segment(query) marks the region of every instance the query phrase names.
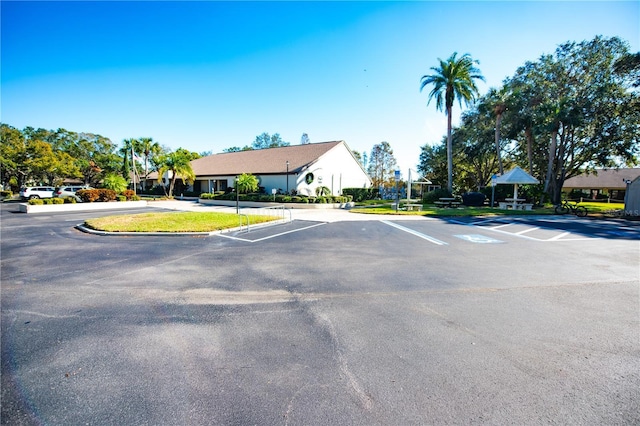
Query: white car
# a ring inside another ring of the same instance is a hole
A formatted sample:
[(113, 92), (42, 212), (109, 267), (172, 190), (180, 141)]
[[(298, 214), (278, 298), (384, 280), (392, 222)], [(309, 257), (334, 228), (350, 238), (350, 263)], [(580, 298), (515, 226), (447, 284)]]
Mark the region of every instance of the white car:
[(22, 199), (28, 199), (49, 198), (53, 198), (53, 195), (56, 188), (43, 186), (39, 186), (37, 187), (25, 187), (21, 188), (19, 194)]

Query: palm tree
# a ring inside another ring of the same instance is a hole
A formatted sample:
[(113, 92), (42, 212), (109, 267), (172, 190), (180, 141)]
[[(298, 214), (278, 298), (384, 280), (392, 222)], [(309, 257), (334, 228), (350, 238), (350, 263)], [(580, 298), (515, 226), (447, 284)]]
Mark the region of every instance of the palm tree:
[[(118, 152), (123, 155), (122, 176), (128, 181), (130, 178), (130, 166), (135, 166), (133, 159), (132, 157), (129, 161), (132, 151), (132, 147), (138, 142), (134, 139), (124, 139), (122, 148)], [(133, 184), (135, 185), (135, 179)]]
[(168, 197), (172, 197), (174, 187), (177, 178), (180, 177), (183, 182), (193, 182), (195, 179), (195, 175), (191, 166), (190, 162), (200, 156), (180, 147), (177, 151), (165, 154), (159, 160), (160, 166), (158, 172), (159, 177), (162, 177), (165, 173), (169, 172), (170, 185), (168, 193)]
[(435, 98), (437, 110), (441, 111), (444, 106), (447, 117), (447, 156), (448, 178), (447, 188), (451, 193), (453, 189), (453, 161), (451, 132), (452, 128), (451, 110), (456, 97), (461, 107), (463, 100), (466, 106), (473, 101), (478, 94), (478, 90), (474, 80), (478, 79), (484, 81), (483, 77), (478, 69), (473, 65), (478, 63), (469, 54), (465, 54), (458, 59), (456, 51), (445, 61), (438, 59), (440, 63), (439, 67), (430, 67), (436, 74), (425, 75), (421, 78), (420, 91), (429, 85), (434, 85), (429, 95), (429, 102)]
[(160, 146), (156, 141), (155, 143), (151, 137), (144, 137), (139, 139), (136, 149), (144, 155), (144, 180), (143, 189), (146, 189), (146, 183), (149, 173), (148, 167), (149, 163), (149, 159), (151, 155), (158, 155), (161, 150)]

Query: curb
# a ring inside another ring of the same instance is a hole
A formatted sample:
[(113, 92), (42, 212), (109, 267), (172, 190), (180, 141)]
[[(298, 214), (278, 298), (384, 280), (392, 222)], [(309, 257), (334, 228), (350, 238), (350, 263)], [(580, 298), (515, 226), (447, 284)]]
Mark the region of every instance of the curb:
[[(83, 224), (77, 224), (74, 228), (82, 232), (94, 235), (103, 236), (149, 236), (176, 237), (197, 236), (202, 237), (213, 236), (225, 233), (239, 232), (247, 228), (243, 227), (238, 227), (206, 232), (114, 232), (97, 230), (87, 227)], [(267, 222), (254, 225), (249, 229), (260, 229), (280, 224), (291, 223), (293, 221), (279, 221)], [(248, 230), (245, 232), (248, 233), (252, 231)]]

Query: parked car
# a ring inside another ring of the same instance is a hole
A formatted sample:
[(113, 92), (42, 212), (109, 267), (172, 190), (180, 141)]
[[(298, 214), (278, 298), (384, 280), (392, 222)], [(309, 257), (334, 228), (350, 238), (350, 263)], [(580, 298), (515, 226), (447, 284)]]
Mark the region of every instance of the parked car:
[(75, 197), (77, 201), (82, 201), (75, 194), (77, 190), (84, 189), (94, 189), (88, 186), (61, 186), (63, 187), (56, 188), (53, 195), (55, 197), (61, 198), (68, 197)]
[(48, 198), (52, 198), (54, 195), (55, 188), (51, 187), (43, 186), (36, 187), (25, 187), (21, 188), (19, 194), (22, 199), (29, 199)]

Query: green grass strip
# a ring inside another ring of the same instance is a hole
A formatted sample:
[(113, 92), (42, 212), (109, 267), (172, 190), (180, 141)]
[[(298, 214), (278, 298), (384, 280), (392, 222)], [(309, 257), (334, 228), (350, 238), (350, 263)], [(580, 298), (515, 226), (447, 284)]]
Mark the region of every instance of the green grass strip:
[[(178, 232), (209, 232), (238, 227), (241, 221), (246, 227), (246, 216), (233, 213), (207, 212), (172, 212), (168, 213), (148, 213), (112, 216), (86, 220), (85, 225), (92, 229), (109, 232), (165, 232), (169, 233)], [(248, 215), (250, 225), (278, 220), (282, 218), (274, 216)]]

